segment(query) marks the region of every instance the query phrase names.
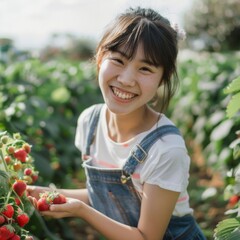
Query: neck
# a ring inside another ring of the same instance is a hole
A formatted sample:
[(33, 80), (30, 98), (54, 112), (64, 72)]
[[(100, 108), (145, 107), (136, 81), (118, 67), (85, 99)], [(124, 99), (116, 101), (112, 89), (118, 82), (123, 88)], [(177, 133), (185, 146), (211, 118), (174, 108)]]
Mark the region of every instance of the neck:
[(141, 108), (129, 114), (123, 115), (113, 113), (108, 110), (107, 113), (108, 132), (109, 136), (113, 141), (118, 142), (124, 142), (132, 138), (138, 134), (145, 131), (149, 130), (158, 120), (159, 116), (155, 111), (146, 106), (146, 107)]

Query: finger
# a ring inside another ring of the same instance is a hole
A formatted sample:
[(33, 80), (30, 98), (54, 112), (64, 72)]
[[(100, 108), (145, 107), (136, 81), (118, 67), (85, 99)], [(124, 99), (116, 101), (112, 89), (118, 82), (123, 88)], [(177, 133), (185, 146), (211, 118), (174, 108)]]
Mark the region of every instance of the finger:
[(66, 212), (59, 212), (47, 211), (43, 211), (39, 213), (44, 217), (57, 218), (55, 219), (60, 218), (67, 217), (68, 215), (68, 213)]
[(37, 209), (37, 199), (35, 197), (29, 196), (28, 197), (28, 198), (32, 205)]
[(57, 212), (66, 211), (66, 205), (68, 204), (64, 203), (66, 204), (51, 204), (50, 209), (50, 211), (56, 211)]

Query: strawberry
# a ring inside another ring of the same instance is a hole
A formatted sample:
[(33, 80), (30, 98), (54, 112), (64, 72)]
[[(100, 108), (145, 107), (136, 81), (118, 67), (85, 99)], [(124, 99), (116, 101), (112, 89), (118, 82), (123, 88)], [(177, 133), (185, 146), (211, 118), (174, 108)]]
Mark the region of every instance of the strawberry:
[(14, 234), (11, 238), (8, 239), (10, 240), (20, 240), (21, 239), (19, 235)]
[(48, 211), (50, 207), (50, 202), (46, 199), (48, 198), (40, 198), (37, 202), (37, 209), (40, 211)]
[(15, 150), (16, 149), (12, 146), (10, 146), (7, 148), (7, 152), (10, 154), (14, 154)]
[(44, 211), (49, 210), (50, 205), (53, 204), (61, 204), (66, 203), (66, 197), (62, 194), (59, 193), (55, 191), (51, 191), (53, 192), (45, 192), (40, 194), (40, 198), (37, 202), (37, 209), (40, 211)]
[(32, 184), (33, 181), (32, 180), (31, 176), (29, 176), (25, 175), (24, 177), (23, 175), (23, 180), (28, 184)]
[(12, 218), (14, 214), (14, 209), (12, 205), (11, 204), (7, 204), (4, 209), (4, 211), (2, 211), (2, 215), (3, 215), (8, 218)]
[(21, 161), (23, 163), (27, 162), (26, 161), (27, 153), (24, 149), (19, 149), (14, 152), (14, 157)]
[(21, 214), (19, 214), (16, 219), (17, 222), (20, 227), (24, 227), (29, 221), (29, 216), (27, 214), (23, 213)]
[(5, 240), (6, 240), (14, 236), (14, 229), (9, 223), (8, 225), (4, 225), (0, 227), (0, 239)]
[(13, 167), (15, 171), (20, 171), (18, 170), (22, 169), (22, 163), (19, 161), (18, 161), (14, 163)]
[(66, 198), (63, 194), (57, 193), (56, 195), (55, 193), (53, 200), (53, 204), (61, 204), (66, 203)]
[(21, 202), (19, 198), (15, 198), (15, 202), (17, 206), (20, 206)]
[(13, 185), (13, 188), (15, 192), (16, 192), (19, 197), (23, 196), (23, 195), (25, 191), (27, 186), (25, 182), (22, 180), (16, 180)]
[(8, 137), (6, 136), (2, 136), (1, 138), (1, 142), (4, 144), (6, 144), (8, 141)]
[(38, 179), (38, 175), (36, 173), (31, 175), (32, 181), (32, 183), (35, 183)]
[(24, 143), (23, 148), (26, 152), (26, 153), (30, 153), (31, 151), (31, 146), (29, 144), (25, 144)]
[(31, 168), (27, 168), (24, 170), (24, 174), (29, 176), (30, 175), (32, 174), (32, 169)]
[(0, 216), (0, 226), (5, 223), (5, 217), (1, 215)]
[(229, 202), (230, 205), (233, 206), (238, 203), (238, 202), (240, 199), (240, 197), (236, 195), (234, 195), (230, 197)]
[(4, 157), (4, 159), (7, 165), (11, 163), (11, 157), (7, 155), (7, 156)]

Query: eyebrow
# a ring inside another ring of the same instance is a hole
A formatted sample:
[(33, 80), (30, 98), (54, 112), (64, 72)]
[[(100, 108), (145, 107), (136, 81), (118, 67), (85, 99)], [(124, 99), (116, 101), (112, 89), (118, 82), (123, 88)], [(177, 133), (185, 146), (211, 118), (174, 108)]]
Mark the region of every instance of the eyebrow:
[[(152, 66), (157, 67), (156, 64), (153, 63), (153, 62), (146, 59), (140, 59), (140, 62), (147, 64)], [(130, 59), (130, 57), (125, 53), (118, 49), (114, 49), (116, 50), (112, 50), (112, 52), (116, 52), (123, 56), (124, 57), (128, 59)]]

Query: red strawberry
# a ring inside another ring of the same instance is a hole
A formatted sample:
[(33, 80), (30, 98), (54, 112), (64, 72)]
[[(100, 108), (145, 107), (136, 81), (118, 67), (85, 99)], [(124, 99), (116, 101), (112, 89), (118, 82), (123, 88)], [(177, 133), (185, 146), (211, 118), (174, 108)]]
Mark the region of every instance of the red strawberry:
[(22, 180), (16, 180), (13, 185), (14, 192), (15, 191), (18, 195), (19, 197), (23, 196), (23, 195), (25, 191), (27, 186), (25, 182)]
[(48, 211), (50, 206), (50, 205), (49, 201), (45, 198), (40, 198), (37, 202), (37, 209), (40, 211)]
[(20, 206), (21, 202), (19, 198), (15, 198), (15, 201), (16, 205)]
[(37, 174), (33, 174), (32, 176), (31, 174), (32, 182), (33, 183), (35, 183), (37, 181), (38, 177), (38, 175)]
[(18, 215), (16, 220), (18, 224), (20, 227), (24, 227), (29, 221), (29, 218), (27, 214), (23, 213), (19, 215)]
[(14, 236), (8, 239), (11, 240), (20, 240), (21, 239), (19, 235), (14, 234)]
[(4, 209), (4, 211), (2, 211), (2, 215), (3, 215), (8, 218), (12, 218), (14, 213), (14, 209), (12, 205), (8, 204), (7, 204)]
[(19, 149), (14, 152), (14, 157), (21, 161), (23, 163), (27, 162), (26, 161), (27, 153), (24, 149)]
[(0, 239), (6, 240), (14, 236), (14, 229), (9, 223), (8, 225), (4, 225), (0, 227)]
[(236, 195), (234, 195), (230, 197), (229, 202), (230, 205), (233, 206), (238, 203), (238, 202), (240, 199), (240, 197)]
[(31, 175), (32, 173), (32, 169), (31, 168), (27, 168), (24, 170), (24, 174), (27, 175)]
[(63, 195), (59, 193), (58, 192), (55, 196), (54, 194), (53, 203), (54, 204), (61, 204), (66, 203), (66, 197)]
[(1, 226), (4, 222), (5, 224), (5, 217), (1, 215), (0, 216), (0, 224)]

